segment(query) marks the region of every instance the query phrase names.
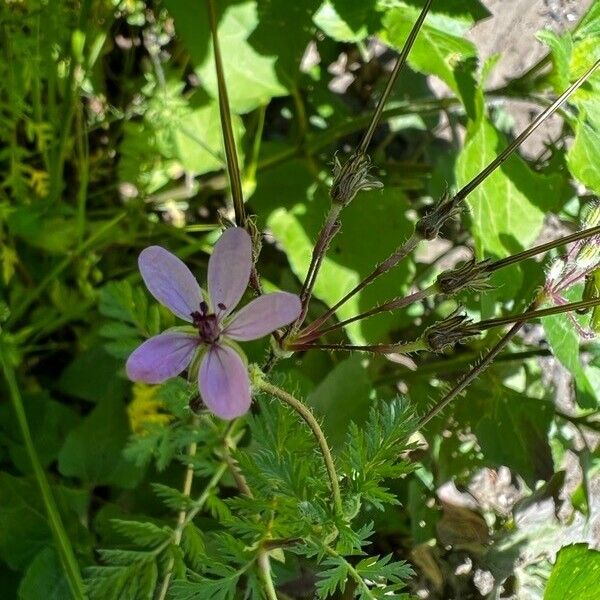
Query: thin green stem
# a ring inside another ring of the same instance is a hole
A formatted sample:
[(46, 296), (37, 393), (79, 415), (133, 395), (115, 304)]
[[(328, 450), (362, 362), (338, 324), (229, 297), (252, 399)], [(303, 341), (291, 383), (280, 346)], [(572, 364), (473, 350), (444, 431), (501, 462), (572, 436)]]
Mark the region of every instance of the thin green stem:
[(231, 116), (227, 89), (218, 36), (217, 19), (216, 9), (214, 0), (207, 0), (209, 20), (213, 43), (215, 66), (218, 86), (219, 106), (224, 142), (227, 165), (231, 188), (236, 224), (242, 228), (246, 225), (246, 217), (241, 178), (237, 151)]
[(396, 60), (393, 70), (389, 77), (384, 91), (377, 105), (367, 129), (357, 150), (364, 154), (366, 153), (375, 131), (381, 120), (385, 105), (389, 98), (400, 72), (406, 61), (420, 30), (429, 11), (433, 0), (426, 0), (425, 4), (412, 28), (402, 49)]
[(257, 560), (257, 565), (263, 585), (263, 589), (268, 600), (278, 600), (277, 593), (273, 581), (271, 573), (270, 559), (268, 551), (264, 550), (261, 550), (258, 555)]
[(312, 331), (324, 323), (335, 314), (338, 309), (355, 295), (365, 288), (381, 275), (387, 272), (398, 264), (412, 252), (419, 242), (421, 238), (415, 233), (404, 243), (400, 246), (385, 260), (381, 263), (364, 279), (360, 282), (333, 306), (329, 309), (306, 328), (306, 331)]
[(430, 349), (425, 339), (419, 339), (411, 342), (391, 344), (358, 345), (344, 344), (343, 343), (337, 344), (313, 343), (300, 341), (292, 343), (285, 347), (295, 351), (303, 351), (316, 349), (340, 351), (355, 351), (372, 353), (377, 354), (409, 354)]
[(12, 405), (16, 415), (19, 427), (42, 499), (48, 518), (49, 523), (72, 596), (77, 600), (85, 600), (86, 596), (84, 586), (74, 552), (65, 529), (50, 486), (40, 462), (34, 444), (14, 371), (5, 353), (5, 349), (0, 341), (0, 359), (8, 387)]
[(377, 596), (374, 595), (371, 589), (352, 564), (347, 561), (345, 557), (341, 555), (329, 546), (322, 546), (328, 555), (344, 561), (348, 570), (348, 572), (352, 578), (362, 590), (361, 598), (366, 598), (370, 600), (377, 600)]
[(520, 253), (498, 260), (490, 264), (487, 270), (491, 272), (522, 261), (560, 246), (598, 235), (600, 235), (600, 226), (596, 226), (568, 235), (524, 251)]
[(600, 58), (574, 83), (558, 98), (547, 108), (518, 136), (486, 167), (468, 183), (455, 194), (453, 199), (454, 203), (458, 203), (465, 199), (472, 192), (489, 176), (508, 159), (511, 155), (543, 122), (560, 108), (577, 89), (579, 89), (600, 66)]
[(312, 329), (305, 335), (301, 331), (297, 340), (299, 342), (312, 340), (344, 327), (356, 321), (365, 319), (378, 314), (395, 310), (409, 306), (416, 302), (418, 302), (439, 292), (437, 284), (434, 284), (424, 289), (402, 297), (395, 298), (371, 309), (330, 326), (324, 329), (320, 329), (316, 331)]
[(325, 436), (318, 422), (312, 413), (311, 410), (289, 393), (276, 386), (269, 383), (263, 379), (259, 379), (256, 384), (259, 389), (277, 398), (287, 404), (300, 415), (303, 420), (307, 423), (318, 443), (325, 465), (330, 483), (334, 507), (336, 512), (339, 516), (343, 516), (343, 506), (339, 483), (339, 479), (336, 470), (332, 454)]
[(524, 313), (495, 318), (481, 321), (470, 326), (467, 328), (475, 331), (480, 331), (520, 321), (528, 321), (539, 318), (570, 312), (592, 308), (600, 305), (600, 297), (571, 303), (538, 310), (530, 310)]
[[(159, 592), (157, 596), (157, 600), (164, 600), (167, 596), (168, 591), (172, 577), (175, 561), (173, 556), (171, 556), (167, 565), (164, 577)], [(177, 525), (173, 535), (172, 544), (177, 547), (180, 546), (184, 528), (186, 524), (187, 510), (183, 508), (178, 515)], [(182, 492), (183, 496), (190, 497), (194, 473), (194, 467), (192, 461), (186, 467)], [(197, 450), (197, 441), (193, 441), (189, 445), (187, 454), (190, 460), (195, 457)], [(194, 416), (193, 424), (197, 426), (198, 422), (198, 417)]]

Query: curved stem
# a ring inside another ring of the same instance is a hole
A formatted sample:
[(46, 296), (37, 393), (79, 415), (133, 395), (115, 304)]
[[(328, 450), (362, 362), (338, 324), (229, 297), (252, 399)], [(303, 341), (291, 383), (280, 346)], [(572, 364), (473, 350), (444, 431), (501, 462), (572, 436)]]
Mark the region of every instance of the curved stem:
[(37, 454), (25, 412), (14, 371), (5, 355), (4, 349), (0, 344), (0, 360), (8, 387), (11, 400), (17, 419), (26, 450), (33, 469), (34, 475), (39, 488), (48, 519), (49, 527), (53, 535), (58, 552), (72, 596), (77, 600), (82, 600), (86, 598), (84, 586), (72, 546), (66, 532), (51, 489)]
[(268, 600), (278, 600), (277, 595), (271, 574), (271, 570), (269, 554), (267, 550), (261, 550), (258, 555), (257, 560), (257, 564), (261, 578), (264, 587), (264, 591)]
[(312, 431), (319, 445), (328, 475), (336, 513), (341, 516), (343, 513), (343, 506), (338, 478), (332, 454), (325, 436), (318, 422), (308, 407), (284, 390), (261, 379), (256, 384), (259, 389), (277, 398), (287, 404), (300, 415)]

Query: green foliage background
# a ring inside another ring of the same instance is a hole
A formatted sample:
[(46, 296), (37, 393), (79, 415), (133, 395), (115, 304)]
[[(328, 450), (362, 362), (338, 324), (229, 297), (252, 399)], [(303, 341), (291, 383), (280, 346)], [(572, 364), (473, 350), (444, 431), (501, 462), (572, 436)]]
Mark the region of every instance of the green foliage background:
[[(7, 382), (0, 385), (0, 588), (5, 599), (69, 598), (71, 594), (23, 437), (10, 380), (15, 377), (33, 442), (91, 598), (155, 598), (169, 566), (174, 574), (169, 598), (261, 598), (263, 592), (253, 544), (272, 538), (304, 541), (272, 552), (273, 574), (285, 598), (340, 597), (383, 598), (426, 589), (432, 598), (481, 598), (472, 576), (477, 569), (494, 577), (487, 597), (499, 598), (503, 587), (518, 598), (593, 600), (600, 588), (598, 554), (586, 546), (599, 510), (593, 489), (600, 463), (597, 438), (581, 436), (599, 430), (600, 344), (582, 340), (568, 317), (554, 316), (512, 343), (511, 349), (447, 411), (409, 440), (414, 420), (500, 335), (495, 329), (445, 355), (419, 355), (416, 370), (387, 359), (314, 351), (278, 363), (274, 379), (306, 401), (321, 421), (345, 480), (344, 492), (351, 523), (334, 525), (328, 513), (329, 488), (314, 442), (292, 413), (261, 396), (257, 410), (232, 433), (236, 457), (256, 497), (240, 497), (219, 453), (225, 425), (204, 415), (200, 427), (187, 408), (194, 392), (181, 380), (152, 389), (132, 385), (124, 376), (124, 360), (142, 339), (174, 324), (173, 317), (149, 299), (137, 271), (136, 256), (145, 245), (162, 244), (186, 261), (201, 281), (223, 217), (231, 219), (210, 31), (204, 1), (176, 0), (31, 0), (3, 2), (0, 11), (0, 348)], [(219, 32), (248, 210), (267, 234), (258, 266), (267, 290), (299, 291), (327, 207), (332, 158), (355, 147), (386, 81), (385, 66), (403, 44), (423, 4), (422, 0), (228, 0), (219, 2)], [(570, 34), (538, 33), (549, 54), (526, 73), (493, 90), (485, 82), (497, 59), (482, 64), (465, 32), (489, 13), (477, 0), (435, 0), (386, 109), (370, 151), (384, 189), (362, 193), (343, 213), (343, 226), (322, 266), (310, 318), (332, 305), (413, 232), (415, 221), (448, 189), (466, 184), (516, 135), (504, 100), (527, 101), (542, 110), (600, 57), (600, 2), (596, 2)], [(444, 257), (466, 246), (480, 259), (504, 257), (533, 245), (552, 218), (573, 230), (600, 190), (600, 77), (597, 72), (564, 106), (562, 132), (535, 160), (517, 153), (468, 197), (469, 210), (443, 231)], [(494, 290), (460, 298), (474, 319), (523, 310), (543, 281), (549, 258), (517, 264), (494, 275)], [(455, 308), (454, 300), (441, 298), (353, 324), (330, 338), (360, 344), (410, 339)], [(340, 320), (433, 281), (445, 263), (423, 245), (409, 259), (336, 311)], [(178, 509), (193, 507), (180, 492), (188, 444), (199, 443), (194, 490), (202, 500), (178, 547), (171, 543)], [(463, 493), (477, 478), (500, 470), (519, 500), (505, 506)], [(574, 401), (568, 412), (538, 360), (551, 354), (570, 372)], [(355, 77), (343, 94), (331, 89), (333, 63)], [(269, 344), (264, 340), (244, 346), (250, 362), (262, 363)], [(575, 486), (564, 485), (565, 466), (576, 459), (583, 475)], [(458, 487), (454, 505), (437, 492), (450, 481)], [(575, 562), (587, 573), (585, 585), (566, 576)], [(449, 95), (434, 96), (427, 76), (443, 81)], [(374, 57), (369, 36), (377, 37), (391, 49)], [(568, 519), (555, 516), (565, 498), (570, 506)]]

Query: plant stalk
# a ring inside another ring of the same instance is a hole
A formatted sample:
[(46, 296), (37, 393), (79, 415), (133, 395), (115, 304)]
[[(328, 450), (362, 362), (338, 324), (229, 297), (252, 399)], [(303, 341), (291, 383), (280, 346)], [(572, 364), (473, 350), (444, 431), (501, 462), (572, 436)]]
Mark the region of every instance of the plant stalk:
[(52, 532), (65, 575), (73, 598), (77, 600), (85, 600), (87, 596), (76, 558), (71, 544), (65, 529), (53, 494), (45, 473), (41, 465), (32, 437), (14, 371), (5, 354), (5, 350), (0, 341), (0, 359), (7, 384), (11, 401), (18, 423), (19, 427), (42, 499), (47, 514), (49, 526)]
[(246, 217), (241, 178), (237, 151), (230, 110), (227, 88), (218, 36), (217, 18), (215, 0), (207, 0), (209, 21), (213, 43), (215, 67), (218, 85), (218, 97), (221, 123), (222, 127), (227, 166), (230, 182), (236, 225), (243, 228), (246, 223)]
[(256, 381), (256, 386), (261, 390), (279, 399), (288, 405), (301, 416), (302, 419), (307, 423), (318, 443), (325, 465), (330, 483), (335, 511), (339, 516), (343, 516), (343, 506), (339, 483), (339, 479), (336, 470), (332, 454), (325, 436), (318, 422), (308, 407), (284, 390), (267, 382), (263, 379)]

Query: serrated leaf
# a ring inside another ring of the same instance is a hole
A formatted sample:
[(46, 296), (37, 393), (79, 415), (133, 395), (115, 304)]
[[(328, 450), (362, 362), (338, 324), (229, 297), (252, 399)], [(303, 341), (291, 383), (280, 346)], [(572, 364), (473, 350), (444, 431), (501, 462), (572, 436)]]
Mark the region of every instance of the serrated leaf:
[(119, 519), (112, 519), (111, 524), (116, 531), (127, 538), (132, 542), (140, 546), (156, 546), (168, 539), (172, 532), (168, 527), (160, 527), (148, 521), (131, 521)]

